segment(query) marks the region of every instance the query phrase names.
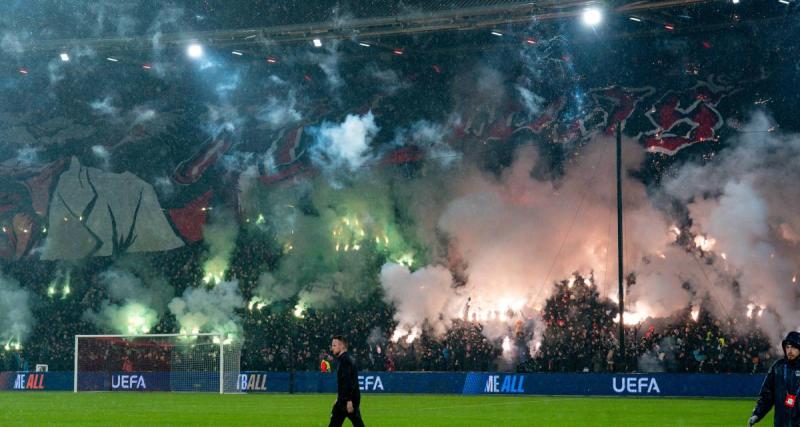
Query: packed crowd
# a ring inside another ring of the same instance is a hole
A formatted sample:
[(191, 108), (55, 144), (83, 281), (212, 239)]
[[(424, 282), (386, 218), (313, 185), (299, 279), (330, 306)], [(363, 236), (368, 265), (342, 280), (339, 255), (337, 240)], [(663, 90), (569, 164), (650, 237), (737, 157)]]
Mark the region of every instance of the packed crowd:
[[(528, 372), (605, 372), (621, 370), (649, 372), (763, 372), (777, 356), (768, 340), (749, 318), (722, 320), (701, 305), (699, 313), (691, 313), (691, 307), (667, 319), (647, 320), (626, 328), (625, 356), (618, 356), (616, 304), (601, 297), (591, 281), (579, 277), (555, 284), (541, 317), (513, 314), (510, 321), (492, 325), (476, 321), (465, 313), (462, 319), (453, 319), (445, 334), (436, 334), (430, 325), (423, 323), (419, 337), (391, 340), (396, 324), (393, 307), (382, 300), (379, 287), (359, 300), (317, 308), (308, 308), (298, 315), (294, 310), (296, 301), (240, 309), (238, 313), (243, 330), (242, 369), (275, 371), (294, 370), (318, 370), (323, 360), (330, 360), (329, 348), (331, 335), (342, 334), (350, 338), (352, 351), (364, 370), (381, 371), (474, 371), (498, 370)], [(58, 267), (52, 263), (31, 262), (11, 268), (8, 272), (36, 295), (33, 302), (36, 321), (31, 334), (18, 351), (13, 347), (0, 352), (0, 370), (17, 370), (43, 363), (53, 370), (72, 370), (74, 334), (112, 333), (101, 329), (85, 317), (86, 310), (97, 308), (107, 296), (98, 282), (99, 272), (108, 268), (111, 261), (86, 262), (71, 270), (71, 291), (48, 295), (48, 288)], [(192, 247), (151, 260), (178, 295), (187, 285), (201, 279), (202, 250)], [(247, 264), (258, 270), (271, 263), (265, 250), (251, 250), (246, 256), (261, 259), (262, 263), (241, 260), (231, 264), (245, 296), (256, 287), (258, 272), (246, 271)], [(150, 333), (176, 333), (175, 318), (165, 313)]]

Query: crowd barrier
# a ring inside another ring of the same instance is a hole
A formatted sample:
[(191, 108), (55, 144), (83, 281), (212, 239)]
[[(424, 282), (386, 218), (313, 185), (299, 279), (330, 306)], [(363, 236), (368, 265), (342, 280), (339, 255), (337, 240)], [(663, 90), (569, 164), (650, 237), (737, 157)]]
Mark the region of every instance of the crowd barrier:
[[(474, 372), (362, 372), (359, 376), (359, 386), (364, 393), (431, 393), (472, 395), (485, 394), (606, 396), (622, 395), (635, 396), (713, 397), (755, 397), (758, 393), (765, 375), (735, 374), (602, 374), (582, 373), (566, 374), (544, 373), (522, 374)], [(193, 376), (193, 382), (178, 377), (176, 373), (127, 372), (110, 374), (84, 374), (79, 378), (81, 389), (117, 391), (212, 391), (218, 388), (218, 374), (207, 373), (208, 378)], [(334, 373), (308, 372), (242, 372), (236, 380), (236, 391), (250, 393), (274, 392), (279, 393), (336, 393), (336, 378)], [(73, 391), (73, 372), (0, 372), (0, 390), (29, 391)]]

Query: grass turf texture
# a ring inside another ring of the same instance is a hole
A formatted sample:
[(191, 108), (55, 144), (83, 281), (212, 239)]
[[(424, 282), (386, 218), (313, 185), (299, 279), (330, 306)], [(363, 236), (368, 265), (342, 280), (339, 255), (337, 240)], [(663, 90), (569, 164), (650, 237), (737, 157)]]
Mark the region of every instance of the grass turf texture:
[[(373, 395), (363, 395), (362, 414), (367, 426), (650, 426), (718, 426), (745, 425), (756, 400), (644, 398), (537, 397), (521, 396), (394, 395)], [(0, 426), (72, 425), (80, 426), (327, 426), (330, 408), (335, 396), (314, 394), (304, 395), (269, 394), (231, 395), (168, 393), (122, 393), (0, 392)], [(772, 425), (772, 413), (759, 425)]]

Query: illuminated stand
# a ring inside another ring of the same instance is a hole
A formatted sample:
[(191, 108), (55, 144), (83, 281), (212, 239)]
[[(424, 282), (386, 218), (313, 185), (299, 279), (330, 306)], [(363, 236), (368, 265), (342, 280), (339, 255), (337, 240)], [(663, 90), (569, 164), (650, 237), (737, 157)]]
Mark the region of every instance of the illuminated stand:
[(99, 335), (76, 335), (74, 355), (74, 392), (85, 391), (168, 391), (237, 393), (237, 381), (240, 373), (241, 343), (217, 333), (198, 333), (194, 334)]

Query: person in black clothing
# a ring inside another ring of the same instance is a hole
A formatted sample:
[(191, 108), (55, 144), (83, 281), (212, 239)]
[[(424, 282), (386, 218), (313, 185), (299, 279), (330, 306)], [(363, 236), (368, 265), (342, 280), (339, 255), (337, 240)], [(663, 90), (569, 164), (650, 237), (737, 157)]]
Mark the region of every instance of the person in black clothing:
[(791, 331), (782, 342), (783, 349), (785, 357), (775, 362), (769, 370), (761, 389), (760, 397), (748, 422), (748, 426), (752, 426), (763, 418), (773, 406), (775, 407), (774, 418), (774, 426), (779, 427), (800, 427), (800, 415), (797, 400), (800, 394), (800, 332)]
[(360, 412), (360, 393), (358, 381), (358, 375), (354, 360), (347, 352), (347, 342), (342, 336), (337, 335), (332, 338), (331, 351), (337, 358), (337, 399), (332, 409), (329, 427), (337, 427), (342, 426), (345, 418), (349, 418), (354, 427), (364, 427)]

